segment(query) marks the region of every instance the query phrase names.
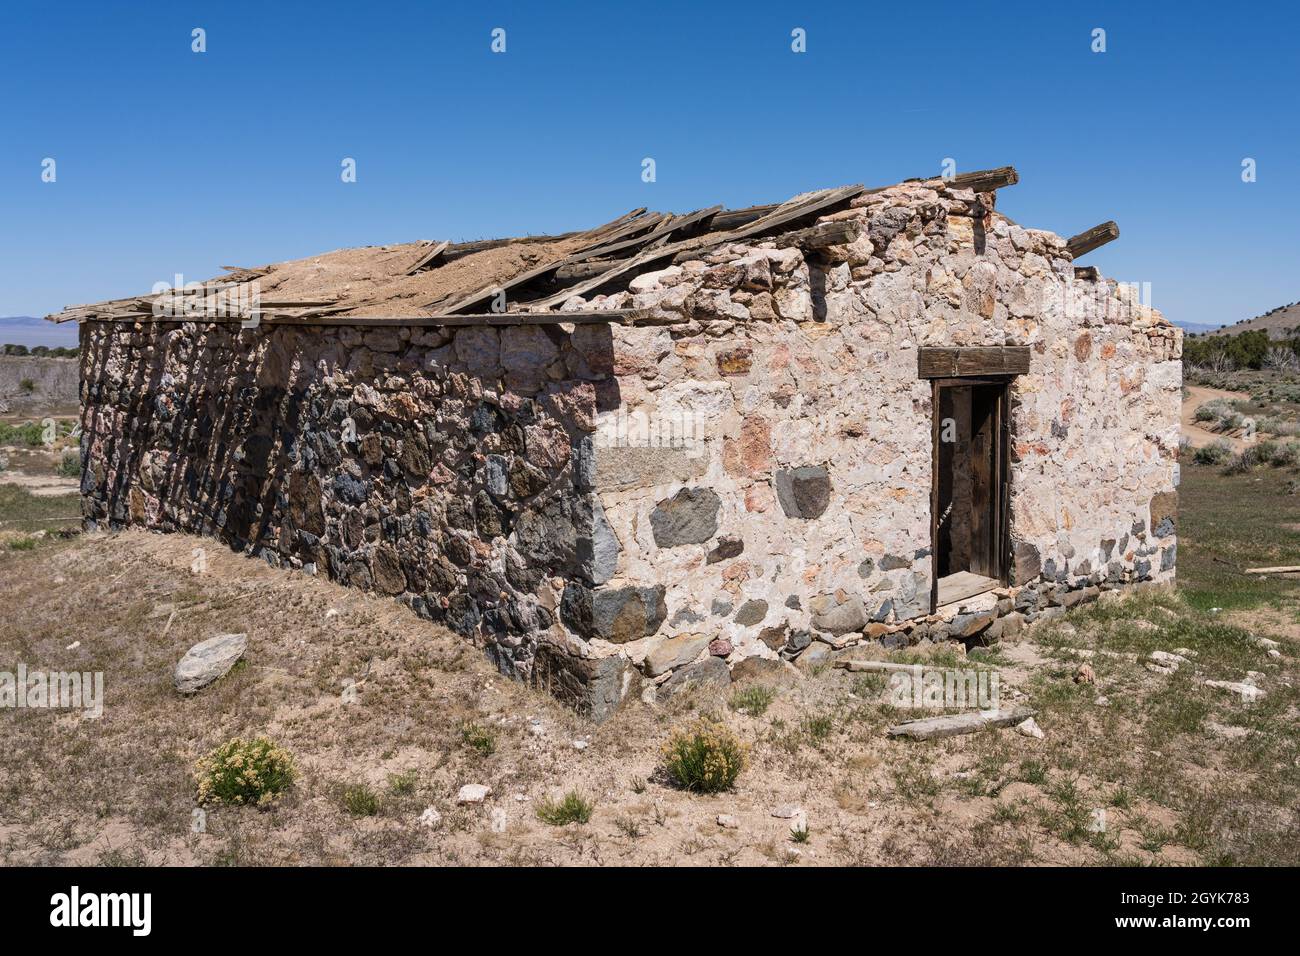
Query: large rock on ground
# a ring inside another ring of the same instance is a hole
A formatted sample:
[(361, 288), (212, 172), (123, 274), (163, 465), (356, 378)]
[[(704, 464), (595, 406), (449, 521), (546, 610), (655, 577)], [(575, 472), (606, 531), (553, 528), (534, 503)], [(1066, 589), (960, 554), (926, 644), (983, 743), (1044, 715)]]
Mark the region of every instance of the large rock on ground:
[(174, 674), (174, 683), (177, 690), (184, 694), (194, 693), (228, 673), (245, 652), (247, 645), (247, 634), (240, 633), (220, 635), (204, 641), (190, 648), (177, 665)]

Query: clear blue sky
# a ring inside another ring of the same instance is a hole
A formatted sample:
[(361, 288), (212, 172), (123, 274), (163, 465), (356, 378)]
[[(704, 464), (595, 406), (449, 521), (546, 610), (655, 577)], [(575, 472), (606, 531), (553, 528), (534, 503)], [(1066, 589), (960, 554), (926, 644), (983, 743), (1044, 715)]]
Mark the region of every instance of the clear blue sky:
[[(1022, 183), (1001, 193), (1000, 209), (1025, 224), (1069, 235), (1114, 217), (1124, 235), (1087, 259), (1122, 281), (1152, 282), (1153, 303), (1174, 319), (1193, 322), (1235, 321), (1300, 298), (1299, 14), (1295, 4), (1097, 3), (520, 3), (100, 3), (5, 3), (0, 14), (0, 217), (0, 315), (43, 314), (69, 304), (140, 293), (180, 272), (192, 281), (217, 274), (221, 265), (254, 265), (352, 245), (564, 231), (601, 223), (637, 204), (670, 211), (778, 200), (808, 189), (853, 182), (880, 184), (937, 172), (946, 156), (962, 171), (1013, 163)], [(505, 28), (507, 53), (491, 53), (491, 30)], [(1258, 182), (1240, 181), (1244, 157), (1257, 160)], [(194, 27), (207, 31), (207, 53), (190, 52)], [(339, 179), (344, 157), (357, 160), (357, 183)], [(807, 53), (791, 52), (791, 30), (806, 29)], [(57, 161), (57, 183), (40, 181), (45, 157)], [(644, 157), (657, 161), (657, 182), (640, 180)], [(1090, 51), (1096, 27), (1106, 29), (1106, 53)]]

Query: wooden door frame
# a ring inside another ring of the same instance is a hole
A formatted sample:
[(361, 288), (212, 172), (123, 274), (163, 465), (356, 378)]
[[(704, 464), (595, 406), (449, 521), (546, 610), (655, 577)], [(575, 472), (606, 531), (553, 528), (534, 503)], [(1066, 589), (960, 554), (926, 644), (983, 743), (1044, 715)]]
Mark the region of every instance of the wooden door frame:
[(997, 579), (1005, 586), (1009, 580), (1011, 555), (1009, 517), (1010, 474), (1009, 470), (1010, 448), (1010, 389), (1016, 377), (1012, 375), (931, 377), (932, 400), (931, 576), (930, 613), (934, 614), (938, 606), (938, 519), (939, 485), (940, 392), (943, 387), (964, 387), (980, 385), (999, 386), (1000, 391), (994, 406), (993, 434), (994, 438), (993, 486), (996, 492), (994, 496), (992, 522), (997, 529), (997, 539), (993, 555)]

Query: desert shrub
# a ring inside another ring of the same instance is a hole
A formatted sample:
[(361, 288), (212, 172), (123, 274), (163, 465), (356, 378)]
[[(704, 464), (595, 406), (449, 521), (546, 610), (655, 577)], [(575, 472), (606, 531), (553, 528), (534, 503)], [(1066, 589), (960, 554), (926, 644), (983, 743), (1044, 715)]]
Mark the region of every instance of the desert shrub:
[(56, 473), (63, 477), (78, 478), (81, 474), (81, 453), (76, 449), (65, 449), (56, 468)]
[(1193, 460), (1196, 464), (1215, 465), (1224, 463), (1232, 453), (1231, 444), (1221, 439), (1198, 448), (1193, 456)]
[(685, 727), (674, 730), (661, 750), (668, 775), (682, 788), (699, 792), (714, 793), (729, 789), (747, 764), (748, 748), (724, 725), (716, 720), (704, 717)]
[(1232, 475), (1243, 474), (1253, 469), (1261, 460), (1259, 445), (1249, 445), (1228, 460), (1222, 472), (1226, 475)]
[(418, 782), (418, 776), (414, 769), (400, 773), (389, 773), (388, 778), (388, 785), (391, 793), (402, 796), (409, 795), (415, 792)]
[(36, 383), (30, 378), (22, 378), (19, 383), (19, 387), (23, 392), (32, 393), (36, 391)]
[(537, 816), (541, 821), (551, 825), (560, 826), (575, 822), (585, 824), (590, 820), (594, 808), (592, 804), (576, 791), (569, 791), (559, 802), (548, 798), (542, 801), (537, 811)]
[(34, 549), (36, 545), (36, 540), (30, 537), (22, 536), (9, 540), (8, 547), (12, 550), (30, 551)]
[(490, 729), (475, 723), (466, 723), (461, 726), (461, 734), (463, 742), (482, 756), (487, 757), (495, 752), (497, 744), (496, 733)]
[(1300, 436), (1300, 422), (1293, 421), (1274, 416), (1266, 416), (1256, 420), (1256, 430), (1261, 433), (1265, 433), (1280, 437), (1295, 437)]
[(296, 774), (293, 757), (264, 736), (249, 740), (235, 738), (221, 745), (195, 763), (195, 770), (198, 786), (198, 800), (200, 804), (214, 802), (263, 808), (273, 805), (292, 784)]
[(30, 447), (40, 447), (44, 442), (43, 430), (39, 424), (34, 422), (27, 422), (17, 425), (0, 422), (0, 444), (26, 445)]
[(1274, 446), (1268, 457), (1269, 463), (1277, 467), (1292, 467), (1300, 464), (1300, 441), (1290, 440), (1286, 441), (1265, 443)]
[(364, 817), (373, 816), (379, 812), (379, 799), (376, 793), (368, 786), (364, 784), (354, 784), (343, 787), (342, 796), (342, 802), (345, 809), (351, 816)]
[(731, 697), (729, 702), (732, 709), (754, 717), (764, 714), (776, 696), (772, 688), (764, 686), (753, 686), (735, 692)]
[(1216, 399), (1204, 403), (1200, 405), (1195, 409), (1194, 416), (1194, 420), (1198, 422), (1207, 422), (1216, 420), (1222, 410), (1222, 399)]

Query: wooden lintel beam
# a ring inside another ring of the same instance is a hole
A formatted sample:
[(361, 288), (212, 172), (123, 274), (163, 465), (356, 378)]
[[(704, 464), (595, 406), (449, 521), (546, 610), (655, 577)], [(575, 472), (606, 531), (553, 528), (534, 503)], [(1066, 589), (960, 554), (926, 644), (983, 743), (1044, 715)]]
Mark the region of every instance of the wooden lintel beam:
[(918, 377), (926, 379), (991, 375), (1011, 375), (1028, 373), (1030, 365), (1030, 348), (1026, 346), (989, 346), (985, 347), (921, 347), (918, 352)]
[(1076, 259), (1119, 237), (1120, 233), (1118, 225), (1113, 221), (1108, 221), (1083, 232), (1067, 240), (1067, 249), (1075, 260)]

